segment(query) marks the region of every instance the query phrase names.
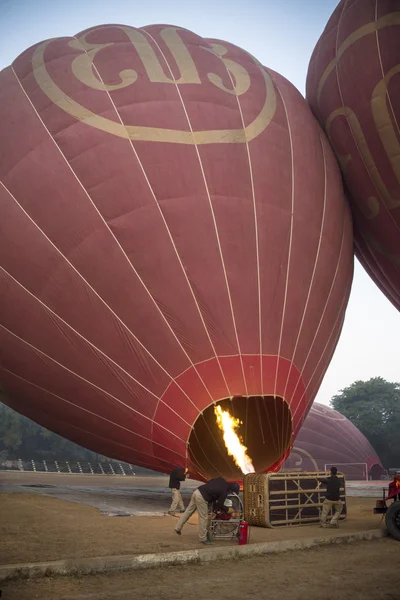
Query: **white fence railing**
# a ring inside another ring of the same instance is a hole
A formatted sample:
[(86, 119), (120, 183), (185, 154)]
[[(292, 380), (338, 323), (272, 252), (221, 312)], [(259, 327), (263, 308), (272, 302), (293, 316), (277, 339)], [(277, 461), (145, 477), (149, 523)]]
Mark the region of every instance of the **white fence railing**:
[(136, 475), (134, 466), (127, 463), (118, 462), (100, 462), (102, 463), (75, 461), (39, 460), (24, 461), (21, 459), (13, 461), (7, 460), (0, 462), (0, 470), (10, 470), (28, 472), (57, 473), (72, 474), (101, 475), (113, 475), (132, 476)]

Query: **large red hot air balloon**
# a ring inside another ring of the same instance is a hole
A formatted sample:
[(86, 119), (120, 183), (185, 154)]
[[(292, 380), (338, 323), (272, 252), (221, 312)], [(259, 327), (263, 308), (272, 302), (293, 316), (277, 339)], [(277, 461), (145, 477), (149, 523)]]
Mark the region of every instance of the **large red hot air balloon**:
[(400, 310), (400, 60), (400, 0), (342, 0), (331, 17), (312, 55), (307, 76), (307, 98), (314, 113), (325, 128), (340, 161), (355, 220), (355, 243), (357, 256), (367, 271), (395, 306)]
[(59, 434), (103, 454), (164, 472), (176, 464), (187, 464), (195, 476), (203, 479), (217, 474), (236, 479), (241, 473), (228, 455), (215, 420), (213, 404), (220, 401), (243, 421), (241, 432), (256, 469), (278, 468), (286, 457), (332, 356), (342, 325), (352, 277), (352, 227), (338, 168), (328, 143), (303, 98), (289, 82), (231, 43), (203, 39), (188, 30), (156, 25), (141, 29), (111, 24), (80, 33), (77, 37), (48, 40), (29, 49), (0, 74), (0, 140), (1, 376), (10, 406)]

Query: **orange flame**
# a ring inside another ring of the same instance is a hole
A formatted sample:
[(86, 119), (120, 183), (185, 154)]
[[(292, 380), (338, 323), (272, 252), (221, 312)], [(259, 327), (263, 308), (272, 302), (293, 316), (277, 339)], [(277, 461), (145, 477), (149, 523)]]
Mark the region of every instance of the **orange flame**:
[(238, 419), (232, 417), (229, 412), (222, 409), (221, 406), (215, 406), (214, 409), (218, 426), (222, 430), (224, 442), (229, 455), (232, 456), (234, 461), (244, 474), (255, 472), (251, 459), (247, 454), (247, 449), (241, 442), (235, 430), (243, 423)]

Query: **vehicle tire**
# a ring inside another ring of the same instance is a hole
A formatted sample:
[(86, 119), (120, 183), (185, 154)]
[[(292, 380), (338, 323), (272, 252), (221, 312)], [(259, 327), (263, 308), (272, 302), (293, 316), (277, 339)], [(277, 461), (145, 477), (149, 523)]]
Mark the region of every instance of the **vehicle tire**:
[(387, 510), (386, 515), (386, 525), (389, 535), (400, 542), (400, 500), (390, 505)]

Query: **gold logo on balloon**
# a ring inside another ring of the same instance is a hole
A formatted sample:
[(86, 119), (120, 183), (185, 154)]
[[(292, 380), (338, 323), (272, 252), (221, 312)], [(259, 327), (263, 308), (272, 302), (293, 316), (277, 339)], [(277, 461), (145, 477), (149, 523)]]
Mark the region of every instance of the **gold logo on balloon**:
[[(393, 120), (387, 106), (389, 96), (387, 92), (388, 85), (393, 76), (400, 73), (400, 65), (396, 65), (381, 79), (372, 92), (371, 101), (371, 110), (375, 125), (386, 153), (398, 182), (400, 183), (400, 144), (398, 140), (398, 133), (393, 124)], [(333, 122), (339, 117), (345, 117), (358, 151), (382, 202), (388, 211), (392, 211), (400, 206), (400, 200), (393, 197), (385, 184), (373, 157), (360, 123), (353, 110), (346, 106), (341, 106), (330, 114), (325, 123), (327, 133), (332, 144), (332, 136), (331, 131)], [(335, 58), (328, 64), (319, 82), (317, 90), (317, 104), (320, 104), (322, 93), (329, 76), (334, 72), (341, 58), (351, 46), (361, 39), (368, 35), (374, 35), (383, 28), (400, 24), (400, 12), (394, 12), (383, 16), (376, 21), (365, 24), (349, 35), (341, 44), (337, 50)], [(369, 220), (374, 218), (380, 213), (380, 202), (374, 195), (365, 200), (359, 198), (355, 195), (354, 200), (365, 218)], [(344, 175), (352, 158), (350, 154), (344, 156), (337, 153)]]
[[(271, 122), (276, 110), (276, 95), (272, 79), (263, 67), (255, 58), (248, 55), (258, 68), (265, 86), (265, 100), (261, 111), (250, 124), (240, 129), (205, 130), (195, 131), (178, 130), (155, 127), (130, 125), (108, 119), (94, 113), (69, 97), (52, 79), (46, 67), (44, 54), (47, 46), (54, 40), (49, 40), (36, 47), (32, 60), (34, 77), (41, 89), (51, 101), (68, 114), (87, 125), (117, 136), (135, 141), (152, 141), (194, 145), (224, 143), (240, 143), (249, 142), (261, 134)], [(170, 84), (177, 86), (202, 83), (195, 64), (189, 51), (182, 40), (176, 28), (168, 27), (161, 30), (160, 35), (174, 59), (181, 76), (176, 80), (171, 74), (166, 74), (149, 40), (150, 35), (130, 27), (113, 25), (123, 31), (135, 49), (151, 82)], [(131, 68), (119, 73), (120, 83), (109, 85), (102, 80), (94, 64), (94, 58), (101, 50), (115, 44), (111, 43), (94, 44), (87, 42), (88, 35), (100, 28), (96, 28), (69, 43), (70, 47), (81, 52), (74, 59), (71, 66), (74, 77), (90, 88), (107, 93), (135, 84), (138, 78), (137, 72)], [(203, 51), (212, 53), (224, 63), (232, 83), (232, 89), (227, 88), (223, 83), (221, 77), (214, 73), (208, 73), (207, 77), (210, 83), (227, 93), (239, 97), (247, 92), (250, 86), (250, 77), (246, 69), (238, 63), (225, 57), (228, 51), (222, 44), (212, 44)]]

